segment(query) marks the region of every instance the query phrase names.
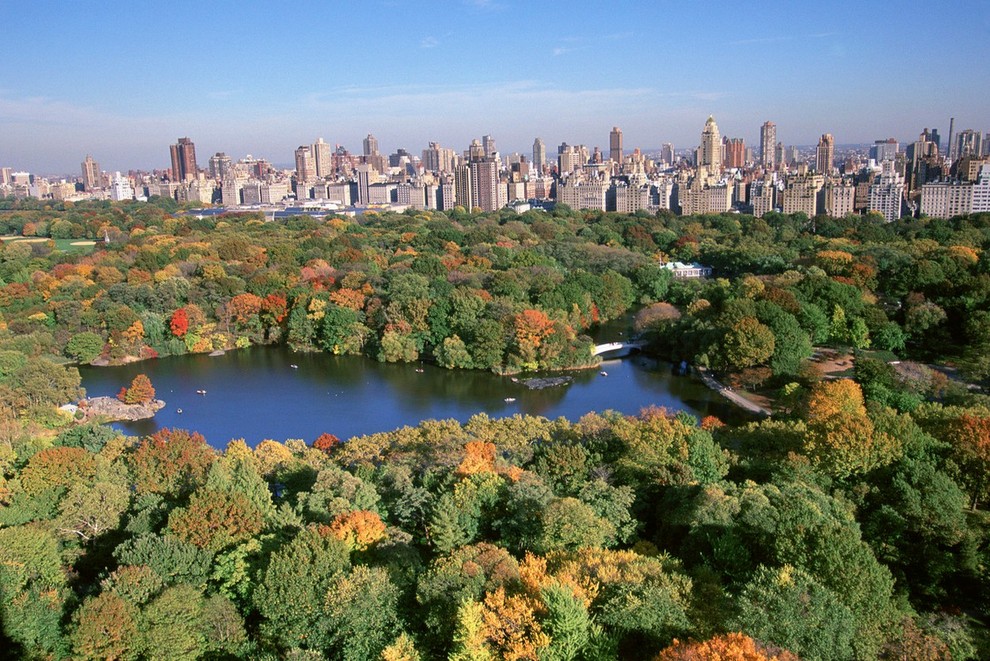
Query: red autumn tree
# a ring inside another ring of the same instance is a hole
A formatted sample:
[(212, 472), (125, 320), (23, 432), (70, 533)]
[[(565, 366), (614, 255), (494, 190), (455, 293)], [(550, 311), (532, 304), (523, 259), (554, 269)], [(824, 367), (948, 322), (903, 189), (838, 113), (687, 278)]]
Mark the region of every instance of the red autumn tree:
[(262, 304), (261, 311), (264, 323), (269, 326), (281, 323), (286, 317), (288, 313), (288, 305), (286, 297), (280, 294), (268, 294), (264, 299)]
[(188, 331), (189, 325), (188, 313), (184, 307), (176, 310), (173, 314), (170, 321), (170, 331), (178, 338), (183, 338)]
[(328, 454), (340, 443), (340, 439), (335, 435), (328, 433), (323, 433), (313, 442), (313, 448)]
[(263, 512), (244, 495), (238, 492), (227, 492), (210, 489), (202, 489), (192, 495), (188, 507), (174, 510), (169, 518), (168, 529), (178, 537), (199, 547), (216, 552), (230, 546), (254, 537), (261, 531), (264, 525)]
[(216, 457), (215, 453), (201, 434), (185, 430), (164, 428), (143, 440), (131, 458), (135, 487), (138, 494), (155, 493), (175, 497), (187, 494), (204, 482), (209, 469)]

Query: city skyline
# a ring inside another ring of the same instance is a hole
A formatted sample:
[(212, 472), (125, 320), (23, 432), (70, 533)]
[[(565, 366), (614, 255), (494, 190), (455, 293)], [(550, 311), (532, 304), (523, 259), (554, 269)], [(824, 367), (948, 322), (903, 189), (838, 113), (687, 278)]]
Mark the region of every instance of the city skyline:
[[(107, 171), (169, 168), (169, 144), (188, 134), (203, 155), (222, 151), (236, 158), (249, 153), (277, 163), (292, 163), (295, 148), (319, 137), (360, 154), (362, 139), (372, 132), (386, 154), (402, 147), (416, 154), (433, 141), (460, 152), (481, 135), (494, 135), (502, 152), (531, 153), (534, 138), (541, 137), (551, 153), (561, 141), (609, 150), (609, 129), (621, 127), (623, 149), (657, 149), (669, 141), (679, 150), (697, 146), (698, 127), (713, 114), (723, 134), (759, 149), (760, 128), (768, 119), (777, 126), (777, 139), (788, 145), (813, 145), (826, 132), (839, 144), (863, 144), (893, 136), (904, 143), (929, 126), (947, 135), (949, 117), (956, 117), (956, 129), (990, 129), (990, 95), (979, 66), (990, 52), (985, 40), (956, 38), (958, 25), (990, 29), (990, 9), (982, 2), (961, 2), (937, 10), (916, 1), (892, 8), (836, 1), (811, 8), (769, 1), (756, 10), (718, 1), (702, 8), (658, 2), (572, 3), (566, 8), (508, 1), (475, 0), (448, 4), (380, 2), (341, 8), (303, 1), (280, 13), (261, 3), (217, 3), (210, 18), (196, 3), (173, 3), (169, 23), (155, 6), (113, 7), (96, 3), (14, 5), (4, 11), (8, 44), (0, 85), (0, 164), (46, 174), (74, 172), (88, 153)], [(931, 56), (907, 57), (914, 42), (923, 42)], [(87, 53), (85, 68), (65, 55)], [(46, 5), (53, 7), (43, 23), (36, 20)]]

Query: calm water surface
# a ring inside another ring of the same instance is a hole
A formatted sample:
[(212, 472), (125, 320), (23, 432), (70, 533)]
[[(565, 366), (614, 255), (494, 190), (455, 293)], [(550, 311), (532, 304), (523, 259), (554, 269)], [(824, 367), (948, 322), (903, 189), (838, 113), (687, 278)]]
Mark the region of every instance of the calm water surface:
[(657, 405), (702, 416), (710, 413), (731, 418), (734, 412), (716, 395), (692, 378), (673, 376), (669, 365), (640, 356), (603, 362), (604, 377), (597, 370), (566, 373), (574, 379), (571, 384), (534, 391), (508, 378), (484, 372), (446, 370), (427, 364), (383, 364), (364, 357), (337, 357), (320, 353), (294, 353), (283, 347), (255, 347), (218, 356), (186, 355), (153, 360), (116, 367), (80, 367), (88, 396), (114, 395), (138, 373), (146, 373), (166, 405), (152, 420), (114, 425), (129, 434), (144, 435), (163, 427), (178, 427), (201, 432), (210, 444), (222, 448), (230, 439), (243, 438), (252, 446), (265, 439), (283, 440), (297, 438), (310, 442), (325, 431), (343, 438), (417, 425), (422, 419), (456, 419), (463, 422), (479, 412), (495, 417), (524, 414), (576, 420), (588, 412), (611, 409), (633, 415), (646, 406)]

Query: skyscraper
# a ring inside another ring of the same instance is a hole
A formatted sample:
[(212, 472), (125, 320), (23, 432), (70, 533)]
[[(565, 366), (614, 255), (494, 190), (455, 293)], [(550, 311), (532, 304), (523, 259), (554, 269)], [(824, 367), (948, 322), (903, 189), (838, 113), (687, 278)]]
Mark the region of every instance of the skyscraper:
[(760, 136), (760, 151), (761, 165), (767, 169), (774, 169), (776, 164), (775, 155), (777, 141), (776, 132), (776, 124), (770, 121), (766, 121), (761, 127)]
[(363, 152), (364, 156), (378, 155), (379, 151), (378, 140), (370, 132), (367, 137), (363, 141)]
[(331, 174), (333, 170), (332, 163), (332, 151), (330, 145), (324, 141), (321, 136), (312, 146), (312, 151), (314, 158), (315, 173), (317, 178), (323, 178)]
[(665, 163), (669, 165), (673, 165), (675, 158), (674, 151), (674, 147), (672, 143), (663, 143), (661, 150), (661, 160)]
[(827, 133), (821, 136), (816, 152), (816, 171), (822, 174), (830, 174), (834, 160), (834, 139), (831, 134)]
[(497, 151), (495, 140), (492, 135), (484, 135), (482, 139), (482, 143), (485, 156), (489, 158), (493, 158)]
[(699, 168), (703, 167), (707, 168), (709, 173), (713, 175), (720, 174), (722, 167), (722, 147), (721, 138), (718, 127), (713, 116), (709, 116), (702, 133), (701, 143), (698, 154), (698, 161)]
[(308, 145), (301, 145), (295, 151), (295, 161), (297, 181), (302, 182), (308, 182), (316, 179), (316, 170), (311, 147)]
[(101, 187), (100, 166), (90, 155), (87, 155), (81, 165), (84, 188), (87, 192)]
[(177, 143), (170, 146), (171, 159), (172, 165), (172, 179), (175, 181), (182, 181), (195, 179), (198, 172), (194, 144), (188, 137), (178, 138)]
[(618, 127), (613, 127), (609, 137), (610, 153), (609, 158), (614, 162), (621, 165), (623, 158), (623, 137), (621, 129)]
[(534, 142), (533, 147), (533, 164), (536, 169), (536, 173), (539, 174), (543, 173), (546, 161), (546, 148), (545, 144), (541, 138), (537, 137)]

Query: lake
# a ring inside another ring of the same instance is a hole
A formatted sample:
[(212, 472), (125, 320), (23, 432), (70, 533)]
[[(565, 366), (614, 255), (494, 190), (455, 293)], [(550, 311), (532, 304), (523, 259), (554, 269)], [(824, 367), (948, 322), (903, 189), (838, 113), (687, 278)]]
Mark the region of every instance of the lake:
[(428, 364), (384, 364), (365, 357), (293, 352), (284, 347), (254, 347), (214, 357), (200, 354), (162, 358), (116, 367), (79, 367), (88, 396), (113, 396), (139, 373), (147, 374), (166, 407), (150, 420), (113, 425), (128, 434), (147, 435), (163, 427), (177, 427), (202, 433), (210, 444), (221, 449), (230, 439), (243, 438), (252, 446), (265, 439), (302, 439), (310, 443), (324, 431), (343, 438), (417, 425), (422, 419), (453, 419), (464, 421), (481, 412), (496, 417), (524, 414), (576, 420), (588, 412), (611, 409), (631, 415), (652, 404), (700, 416), (740, 417), (726, 402), (694, 378), (671, 375), (671, 365), (641, 356), (603, 362), (604, 377), (596, 370), (566, 372), (574, 380), (566, 385), (537, 390), (489, 372), (447, 370)]

